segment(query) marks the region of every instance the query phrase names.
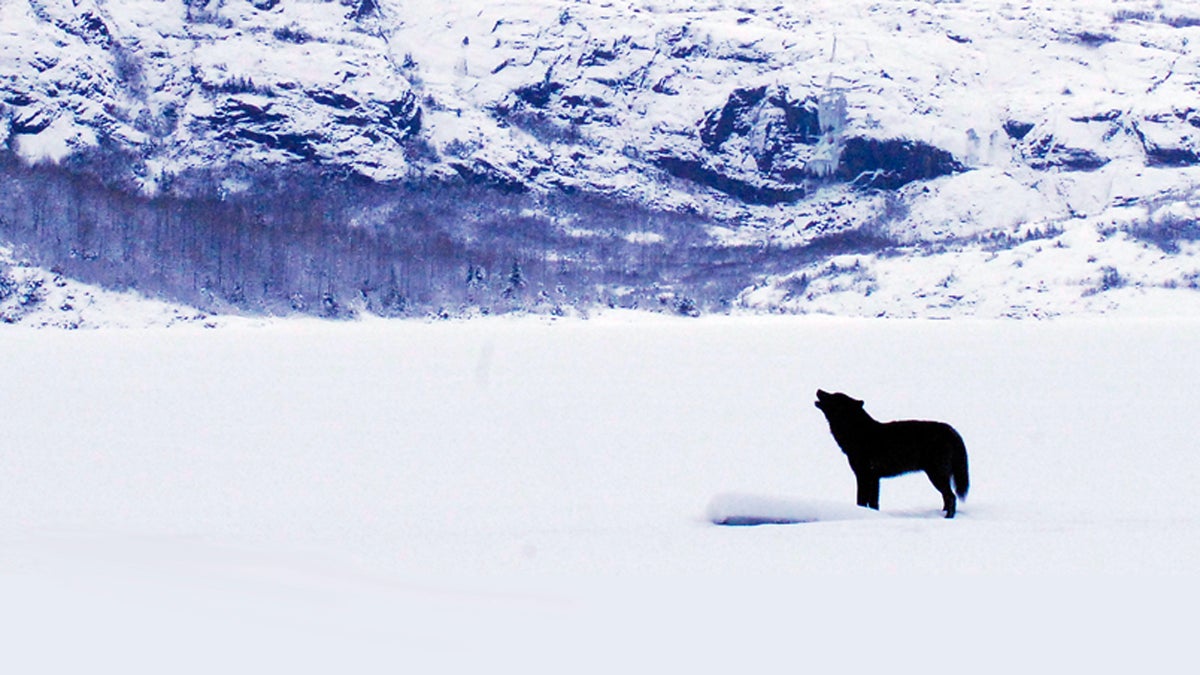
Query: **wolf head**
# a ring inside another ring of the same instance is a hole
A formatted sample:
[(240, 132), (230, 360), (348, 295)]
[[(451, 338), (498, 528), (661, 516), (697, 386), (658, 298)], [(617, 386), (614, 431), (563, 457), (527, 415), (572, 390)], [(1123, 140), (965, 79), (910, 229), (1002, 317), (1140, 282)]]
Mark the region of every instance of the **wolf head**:
[(813, 404), (824, 413), (827, 418), (838, 418), (863, 411), (864, 402), (853, 398), (843, 393), (829, 393), (818, 389), (816, 395), (818, 400)]

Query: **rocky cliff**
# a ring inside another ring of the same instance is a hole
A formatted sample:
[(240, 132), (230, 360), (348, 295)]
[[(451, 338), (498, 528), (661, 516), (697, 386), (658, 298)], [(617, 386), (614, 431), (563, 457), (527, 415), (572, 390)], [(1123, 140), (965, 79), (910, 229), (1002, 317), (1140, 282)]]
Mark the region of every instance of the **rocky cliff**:
[(1193, 3), (1079, 0), (1029, 5), (1004, 2), (729, 2), (540, 0), (441, 4), (390, 0), (11, 0), (0, 7), (0, 143), (5, 191), (0, 233), (28, 262), (84, 279), (228, 311), (413, 314), (527, 309), (562, 311), (596, 305), (651, 306), (686, 312), (737, 309), (916, 315), (1037, 315), (1109, 309), (1161, 291), (1190, 292), (1200, 271), (1190, 263), (1200, 197), (1200, 17)]

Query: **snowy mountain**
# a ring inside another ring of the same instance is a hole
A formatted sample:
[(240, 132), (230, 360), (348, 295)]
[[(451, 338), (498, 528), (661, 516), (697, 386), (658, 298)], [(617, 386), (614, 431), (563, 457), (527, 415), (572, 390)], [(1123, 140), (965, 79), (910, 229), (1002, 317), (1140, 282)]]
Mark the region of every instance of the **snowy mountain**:
[(682, 312), (750, 310), (906, 316), (1037, 316), (1114, 310), (1191, 313), (1200, 270), (1193, 257), (1200, 234), (1200, 9), (1183, 0), (1069, 0), (1054, 3), (948, 2), (570, 1), (417, 3), (400, 0), (11, 0), (0, 6), (0, 163), (4, 184), (0, 234), (27, 262), (58, 274), (222, 312), (414, 315), (526, 310), (568, 312), (606, 305), (662, 308)]

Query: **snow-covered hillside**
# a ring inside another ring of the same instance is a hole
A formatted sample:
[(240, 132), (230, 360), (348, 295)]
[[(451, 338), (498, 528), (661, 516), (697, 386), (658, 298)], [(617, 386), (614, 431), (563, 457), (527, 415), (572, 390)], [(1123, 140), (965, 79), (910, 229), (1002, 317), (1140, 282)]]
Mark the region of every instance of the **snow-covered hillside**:
[[(13, 0), (0, 7), (0, 132), (9, 211), (0, 231), (38, 262), (84, 278), (220, 310), (409, 313), (661, 304), (676, 311), (750, 309), (867, 314), (1037, 315), (1101, 311), (1152, 296), (1188, 312), (1197, 273), (1190, 242), (1200, 236), (1200, 10), (1185, 0), (1067, 0), (1051, 3), (973, 2), (544, 0), (438, 3), (397, 0), (105, 0)], [(869, 292), (821, 292), (836, 284), (844, 253), (873, 269)], [(149, 259), (173, 256), (189, 268), (176, 276), (148, 270)], [(246, 248), (280, 248), (282, 263), (245, 255)], [(151, 244), (142, 258), (107, 230)], [(59, 210), (30, 187), (52, 180)], [(313, 232), (323, 244), (296, 244), (298, 231)]]
[(213, 316), (189, 307), (148, 298), (134, 291), (114, 291), (82, 283), (14, 259), (10, 251), (0, 247), (0, 323), (30, 327), (67, 329), (167, 327), (181, 325), (224, 326), (251, 321), (227, 316)]

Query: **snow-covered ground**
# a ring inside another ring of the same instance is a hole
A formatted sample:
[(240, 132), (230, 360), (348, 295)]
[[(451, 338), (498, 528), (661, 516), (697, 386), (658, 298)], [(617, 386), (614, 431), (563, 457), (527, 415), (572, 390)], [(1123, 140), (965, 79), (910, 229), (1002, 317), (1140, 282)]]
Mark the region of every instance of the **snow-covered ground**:
[[(282, 322), (217, 330), (0, 331), (0, 636), (0, 668), (20, 673), (505, 672), (766, 672), (946, 669), (976, 672), (1153, 672), (1190, 663), (1200, 532), (1194, 384), (1200, 376), (1200, 323), (1182, 320), (1003, 322), (865, 321), (814, 317), (669, 319), (611, 315), (585, 320), (490, 319), (465, 322)], [(816, 387), (853, 393), (880, 419), (919, 417), (951, 421), (968, 441), (972, 492), (952, 522), (940, 517), (938, 496), (921, 475), (884, 481), (879, 517), (853, 518), (853, 478), (812, 402)], [(731, 509), (779, 519), (824, 516), (823, 522), (749, 527), (713, 526), (711, 517)]]
[(1111, 232), (1081, 223), (1070, 230), (999, 246), (983, 241), (956, 248), (837, 256), (816, 261), (790, 273), (771, 276), (741, 294), (736, 307), (743, 310), (819, 313), (842, 316), (945, 319), (958, 318), (1045, 318), (1062, 316), (1189, 317), (1200, 315), (1200, 267), (1196, 263), (1197, 243), (1183, 242), (1172, 252), (1124, 232)]

